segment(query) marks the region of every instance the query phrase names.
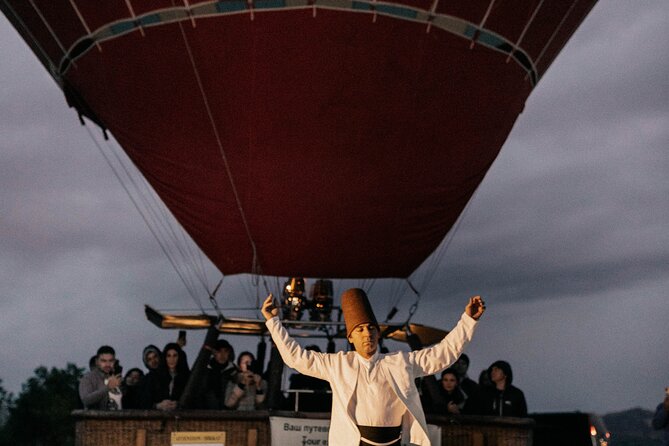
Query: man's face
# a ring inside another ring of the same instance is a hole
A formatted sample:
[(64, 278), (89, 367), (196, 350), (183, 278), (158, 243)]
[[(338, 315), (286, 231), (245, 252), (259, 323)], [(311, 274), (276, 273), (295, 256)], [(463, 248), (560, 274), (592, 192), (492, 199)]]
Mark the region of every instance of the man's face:
[(146, 362), (147, 366), (150, 370), (154, 370), (158, 368), (160, 360), (159, 356), (158, 355), (155, 351), (149, 351), (146, 355)]
[(99, 355), (98, 354), (97, 363), (98, 368), (106, 374), (110, 374), (112, 372), (115, 361), (115, 355), (108, 353), (104, 353)]
[(490, 377), (491, 381), (495, 383), (503, 382), (506, 380), (506, 376), (503, 371), (503, 370), (497, 367), (493, 367), (491, 368)]
[(226, 348), (221, 348), (217, 350), (214, 350), (213, 355), (216, 362), (220, 364), (224, 364), (228, 362), (229, 360), (230, 354), (230, 350)]
[(376, 352), (380, 335), (379, 331), (376, 325), (367, 323), (356, 326), (348, 337), (348, 341), (353, 344), (357, 352), (367, 359), (373, 355)]

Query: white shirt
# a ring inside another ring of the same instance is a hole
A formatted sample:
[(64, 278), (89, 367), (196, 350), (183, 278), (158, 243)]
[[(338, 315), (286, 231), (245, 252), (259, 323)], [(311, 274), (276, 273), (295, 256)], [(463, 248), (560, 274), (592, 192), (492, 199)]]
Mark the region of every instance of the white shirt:
[(402, 417), (406, 411), (406, 407), (400, 400), (388, 381), (385, 379), (376, 365), (380, 356), (377, 350), (371, 358), (367, 359), (356, 353), (357, 358), (360, 364), (356, 389), (351, 402), (355, 408), (354, 412), (356, 424), (366, 426), (385, 427), (398, 426), (402, 424)]

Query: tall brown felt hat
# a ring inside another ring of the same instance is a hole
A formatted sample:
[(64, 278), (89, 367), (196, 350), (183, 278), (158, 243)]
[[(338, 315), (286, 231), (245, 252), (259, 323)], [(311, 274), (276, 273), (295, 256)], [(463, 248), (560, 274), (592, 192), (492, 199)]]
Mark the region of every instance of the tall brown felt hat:
[(347, 289), (342, 295), (341, 300), (341, 306), (344, 316), (346, 326), (347, 338), (356, 326), (368, 323), (376, 325), (378, 328), (378, 323), (376, 319), (367, 296), (363, 290), (358, 288)]

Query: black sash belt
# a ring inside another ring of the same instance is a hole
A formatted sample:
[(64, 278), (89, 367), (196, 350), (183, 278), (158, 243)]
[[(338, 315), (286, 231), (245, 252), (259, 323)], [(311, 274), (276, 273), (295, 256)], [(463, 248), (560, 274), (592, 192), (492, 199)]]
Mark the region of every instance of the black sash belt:
[(401, 430), (401, 426), (391, 427), (386, 427), (364, 426), (358, 425), (361, 436), (361, 445), (368, 446), (366, 445), (382, 444), (390, 446), (400, 445)]

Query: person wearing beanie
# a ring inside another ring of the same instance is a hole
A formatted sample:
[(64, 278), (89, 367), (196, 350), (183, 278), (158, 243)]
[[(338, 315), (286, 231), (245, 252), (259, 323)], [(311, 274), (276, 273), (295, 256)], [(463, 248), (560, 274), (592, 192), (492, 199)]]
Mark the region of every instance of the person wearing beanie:
[(212, 354), (206, 370), (203, 400), (204, 408), (212, 410), (221, 410), (230, 409), (225, 404), (233, 385), (234, 387), (239, 381), (239, 370), (234, 363), (235, 353), (233, 346), (226, 339), (218, 339), (213, 346), (207, 346)]
[(410, 352), (379, 353), (380, 329), (366, 294), (362, 289), (354, 288), (342, 293), (341, 306), (344, 316), (348, 341), (356, 348), (353, 352), (322, 353), (304, 349), (290, 336), (279, 320), (279, 310), (271, 293), (263, 303), (262, 310), (270, 334), (286, 365), (303, 374), (328, 381), (331, 385), (333, 396), (331, 421), (328, 444), (335, 446), (367, 446), (372, 445), (397, 446), (401, 444), (418, 445), (430, 445), (426, 421), (415, 380), (422, 376), (436, 374), (455, 362), (471, 339), (479, 319), (486, 310), (481, 296), (471, 297), (456, 327), (440, 342), (432, 347)]
[(527, 416), (527, 407), (524, 393), (519, 389), (512, 385), (513, 375), (510, 364), (506, 361), (498, 360), (493, 363), (488, 369), (488, 375), (493, 385), (485, 389), (484, 394), (484, 398), (485, 412), (490, 415), (504, 416), (523, 417)]

